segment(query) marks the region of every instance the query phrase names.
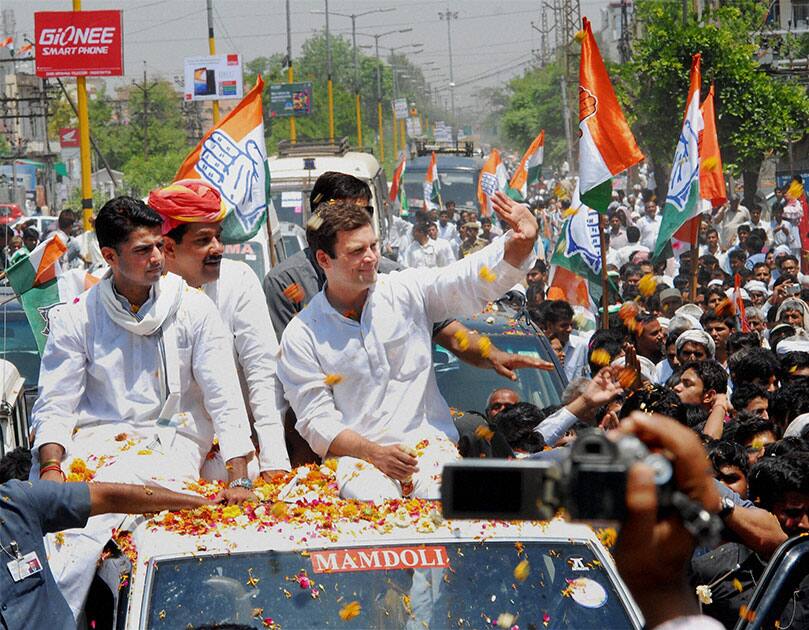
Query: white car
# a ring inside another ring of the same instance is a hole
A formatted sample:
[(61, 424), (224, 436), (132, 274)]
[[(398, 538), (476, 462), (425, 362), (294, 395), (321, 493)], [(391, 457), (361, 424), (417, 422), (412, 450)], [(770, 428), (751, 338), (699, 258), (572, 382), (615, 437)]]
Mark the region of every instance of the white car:
[(544, 522), (442, 521), (437, 502), (414, 499), (388, 501), (380, 505), (338, 499), (330, 466), (310, 467), (256, 490), (267, 501), (255, 506), (211, 507), (183, 513), (163, 513), (117, 538), (125, 553), (112, 553), (102, 564), (88, 602), (87, 625), (120, 629), (226, 627), (249, 628), (495, 628), (642, 628), (643, 620), (605, 549), (591, 528), (558, 521)]
[(58, 218), (53, 216), (25, 216), (14, 222), (11, 227), (17, 230), (23, 224), (30, 221), (34, 221), (35, 222), (33, 226), (37, 229), (41, 240), (50, 233), (57, 229)]

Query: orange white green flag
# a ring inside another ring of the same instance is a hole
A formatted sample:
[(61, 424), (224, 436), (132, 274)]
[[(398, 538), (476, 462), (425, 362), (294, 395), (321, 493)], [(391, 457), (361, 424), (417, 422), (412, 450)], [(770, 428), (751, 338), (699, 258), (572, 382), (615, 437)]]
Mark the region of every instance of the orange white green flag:
[(423, 186), (423, 192), (424, 206), (426, 210), (438, 209), (442, 206), (440, 184), (438, 173), (436, 157), (435, 152), (432, 152), (429, 165), (425, 175)]
[(201, 141), (187, 157), (175, 175), (175, 181), (186, 179), (202, 179), (218, 190), (228, 209), (223, 225), (222, 240), (227, 243), (243, 242), (253, 237), (264, 223), (270, 201), (270, 176), (267, 160), (262, 109), (262, 94), (264, 83), (259, 74), (255, 85), (229, 114), (205, 134)]
[(389, 198), (391, 202), (399, 201), (400, 207), (402, 211), (408, 211), (409, 209), (407, 198), (403, 184), (403, 179), (406, 169), (406, 158), (403, 157), (399, 164), (394, 172), (389, 194)]
[(5, 273), (10, 285), (19, 299), (35, 337), (40, 354), (43, 350), (48, 332), (48, 316), (51, 309), (61, 303), (57, 279), (61, 272), (60, 259), (67, 250), (66, 244), (55, 234), (28, 253), (18, 256)]
[(579, 169), (581, 202), (601, 213), (606, 213), (612, 198), (612, 177), (641, 161), (643, 156), (625, 119), (591, 29), (590, 21), (583, 17), (583, 29), (576, 37), (582, 41), (580, 68), (579, 101)]
[(507, 194), (517, 201), (523, 201), (527, 199), (528, 193), (528, 188), (540, 181), (544, 155), (544, 129), (540, 133), (533, 141), (525, 152), (512, 177), (508, 187)]
[(700, 190), (700, 162), (699, 145), (704, 126), (702, 112), (700, 108), (700, 89), (701, 85), (700, 54), (693, 54), (690, 75), (690, 83), (682, 129), (678, 141), (673, 159), (666, 200), (662, 213), (661, 223), (653, 256), (657, 258), (670, 243), (678, 229), (690, 219), (698, 215), (702, 210)]
[(506, 190), (508, 186), (508, 175), (504, 164), (502, 161), (499, 150), (493, 148), (490, 154), (480, 172), (478, 183), (478, 200), (482, 216), (491, 216), (493, 212), (492, 202), (492, 198), (496, 192)]

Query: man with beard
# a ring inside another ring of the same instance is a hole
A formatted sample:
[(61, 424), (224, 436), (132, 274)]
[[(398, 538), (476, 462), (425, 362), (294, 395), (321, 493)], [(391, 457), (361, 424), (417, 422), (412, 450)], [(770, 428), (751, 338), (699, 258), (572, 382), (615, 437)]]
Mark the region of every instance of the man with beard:
[[(307, 241), (327, 279), (326, 286), (284, 330), (278, 372), (285, 394), (298, 418), (296, 428), (320, 457), (337, 456), (337, 481), (342, 497), (374, 501), (403, 495), (438, 498), (441, 467), (459, 456), (454, 444), (458, 436), (448, 407), (438, 389), (432, 366), (431, 322), (478, 311), (515, 285), (534, 263), (533, 247), (537, 237), (537, 223), (528, 209), (498, 192), (494, 198), (495, 209), (512, 230), (489, 246), (445, 268), (406, 270), (377, 278), (379, 244), (367, 212), (349, 201), (319, 205), (317, 226), (307, 225)], [(488, 349), (477, 340), (467, 340), (485, 355)]]
[[(291, 470), (285, 442), (283, 417), (278, 407), (276, 369), (277, 341), (256, 275), (246, 263), (223, 258), (224, 247), (221, 240), (223, 214), (220, 194), (204, 182), (197, 180), (183, 180), (149, 194), (149, 205), (163, 217), (164, 249), (167, 270), (184, 278), (190, 287), (201, 288), (216, 305), (233, 341), (233, 352), (248, 408), (252, 414), (253, 426), (259, 445), (258, 469), (267, 481), (277, 472)], [(222, 457), (218, 454), (207, 461), (202, 475), (207, 478), (225, 478), (226, 474)]]
[[(186, 482), (195, 481), (216, 433), (221, 451), (229, 467), (227, 500), (234, 502), (253, 498), (247, 477), (247, 461), (254, 451), (231, 351), (229, 335), (213, 303), (174, 274), (163, 274), (163, 240), (160, 216), (140, 200), (121, 196), (106, 203), (96, 218), (97, 239), (110, 270), (98, 284), (50, 316), (50, 331), (42, 359), (39, 384), (40, 394), (32, 411), (34, 465), (30, 476), (61, 483), (73, 462), (95, 467), (94, 481), (137, 483), (183, 490)], [(47, 541), (49, 562), (58, 586), (76, 616), (83, 605), (103, 546), (124, 517), (109, 513), (91, 518), (84, 529), (67, 531), (59, 544), (50, 535)]]

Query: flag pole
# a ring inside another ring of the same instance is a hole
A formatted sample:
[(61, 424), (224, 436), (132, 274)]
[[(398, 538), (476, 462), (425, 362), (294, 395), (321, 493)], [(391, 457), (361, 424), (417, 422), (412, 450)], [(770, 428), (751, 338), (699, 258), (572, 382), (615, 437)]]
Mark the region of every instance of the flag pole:
[(701, 215), (697, 215), (694, 220), (691, 231), (691, 244), (691, 272), (689, 298), (691, 303), (696, 303), (696, 302), (698, 267), (699, 256), (698, 249), (698, 244), (699, 224)]
[(606, 251), (607, 247), (606, 240), (606, 231), (602, 221), (605, 215), (599, 214), (599, 232), (601, 263), (602, 306), (603, 311), (602, 316), (602, 329), (609, 329), (609, 290), (608, 292), (609, 282), (607, 272), (607, 256)]

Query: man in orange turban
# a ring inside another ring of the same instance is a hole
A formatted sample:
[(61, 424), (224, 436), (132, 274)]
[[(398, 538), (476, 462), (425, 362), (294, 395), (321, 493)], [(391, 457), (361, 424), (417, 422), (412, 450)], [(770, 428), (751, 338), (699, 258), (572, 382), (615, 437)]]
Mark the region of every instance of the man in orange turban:
[[(167, 271), (182, 276), (188, 285), (201, 289), (215, 303), (226, 326), (232, 334), (234, 355), (243, 383), (247, 382), (247, 399), (260, 449), (257, 467), (253, 461), (248, 471), (253, 478), (260, 472), (268, 480), (277, 472), (290, 470), (290, 463), (285, 444), (282, 414), (276, 402), (276, 388), (281, 388), (275, 374), (278, 345), (259, 280), (247, 263), (223, 258), (224, 246), (221, 240), (222, 222), (226, 214), (219, 192), (203, 181), (182, 180), (150, 194), (148, 204), (163, 217), (164, 251)], [(223, 460), (219, 456), (207, 461), (202, 473), (206, 478), (228, 479)]]

